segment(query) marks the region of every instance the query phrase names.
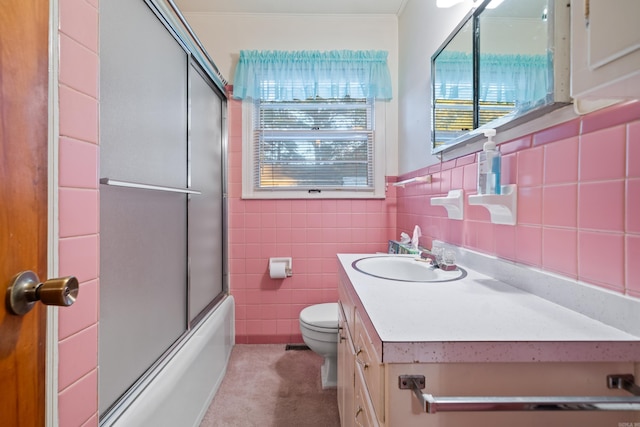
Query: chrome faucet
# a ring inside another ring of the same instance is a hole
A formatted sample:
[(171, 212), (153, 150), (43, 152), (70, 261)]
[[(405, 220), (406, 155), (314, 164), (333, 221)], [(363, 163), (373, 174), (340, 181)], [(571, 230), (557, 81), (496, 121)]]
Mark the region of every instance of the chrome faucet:
[(438, 265), (436, 257), (431, 253), (424, 251), (423, 250), (420, 254), (420, 258), (424, 260), (425, 260), (429, 259), (434, 267), (438, 267)]
[(420, 254), (420, 260), (430, 260), (431, 265), (435, 268), (439, 268), (445, 271), (452, 271), (457, 269), (457, 266), (453, 263), (449, 264), (445, 262), (438, 263), (437, 257), (433, 253), (422, 251)]

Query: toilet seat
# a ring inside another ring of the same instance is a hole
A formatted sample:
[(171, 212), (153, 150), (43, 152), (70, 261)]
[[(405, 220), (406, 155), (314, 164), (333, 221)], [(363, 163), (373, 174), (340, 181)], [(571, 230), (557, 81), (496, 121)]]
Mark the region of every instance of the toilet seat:
[(338, 303), (324, 303), (307, 307), (301, 311), (299, 318), (300, 322), (309, 329), (320, 332), (335, 333), (338, 329)]

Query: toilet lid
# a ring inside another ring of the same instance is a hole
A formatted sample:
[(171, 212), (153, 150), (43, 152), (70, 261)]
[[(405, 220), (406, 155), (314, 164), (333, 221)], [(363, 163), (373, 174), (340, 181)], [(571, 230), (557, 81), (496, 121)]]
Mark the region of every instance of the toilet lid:
[(300, 320), (307, 324), (327, 328), (338, 328), (338, 303), (324, 303), (307, 307), (300, 312)]

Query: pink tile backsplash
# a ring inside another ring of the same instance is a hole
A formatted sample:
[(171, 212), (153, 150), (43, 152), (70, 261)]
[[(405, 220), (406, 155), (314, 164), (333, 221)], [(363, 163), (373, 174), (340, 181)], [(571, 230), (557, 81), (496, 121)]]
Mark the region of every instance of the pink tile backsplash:
[(499, 147), (500, 151), (503, 156), (509, 154), (521, 151), (531, 146), (532, 136), (527, 134), (526, 136), (510, 141), (500, 144)]
[(620, 233), (609, 233), (585, 231), (578, 232), (578, 273), (580, 278), (588, 282), (594, 283), (615, 291), (624, 292), (625, 257), (624, 250), (624, 235)]
[(560, 183), (576, 182), (578, 178), (579, 146), (579, 138), (576, 136), (548, 144), (544, 148), (544, 183), (548, 185)]
[[(501, 185), (512, 184), (517, 184), (517, 174), (518, 170), (517, 165), (517, 152), (512, 154), (502, 156), (501, 165)], [(476, 177), (473, 178), (475, 184)]]
[(474, 163), (463, 166), (463, 188), (466, 194), (467, 192), (476, 193), (477, 191), (477, 165), (478, 164)]
[(543, 189), (542, 208), (543, 212), (542, 221), (545, 225), (555, 227), (571, 227), (575, 228), (577, 225), (578, 208), (577, 207), (577, 184), (568, 184), (564, 185), (545, 186)]
[(542, 187), (523, 187), (518, 189), (518, 222), (522, 224), (538, 225), (541, 223), (542, 213)]
[(577, 233), (575, 229), (564, 229), (548, 227), (543, 229), (542, 266), (544, 269), (564, 275), (575, 279), (578, 275), (577, 268)]
[(616, 179), (624, 178), (625, 174), (626, 128), (626, 126), (621, 125), (612, 128), (608, 128), (587, 134), (581, 136), (579, 161), (580, 167), (580, 181), (586, 181)]
[(517, 184), (522, 187), (531, 186), (537, 186), (542, 184), (543, 161), (544, 155), (543, 147), (538, 147), (517, 152)]
[(458, 166), (458, 167), (473, 163), (475, 162), (476, 155), (475, 154), (471, 154), (469, 155), (463, 156), (456, 159), (456, 166)]
[(449, 190), (454, 189), (459, 189), (463, 188), (464, 184), (464, 168), (460, 167), (458, 167), (450, 171), (451, 175), (450, 187)]
[[(516, 242), (515, 238), (516, 228), (508, 225), (495, 225), (494, 229), (495, 237), (495, 255), (501, 258), (509, 260), (515, 260), (516, 248)], [(461, 221), (457, 222), (461, 224)]]
[(640, 233), (640, 179), (627, 179), (626, 199), (626, 226), (625, 230), (630, 233)]
[(637, 121), (628, 125), (627, 152), (627, 177), (633, 177), (640, 178), (640, 121)]
[(596, 111), (583, 117), (581, 123), (581, 134), (587, 134), (602, 129), (613, 127), (619, 125), (626, 124), (640, 119), (640, 101), (636, 100), (615, 105), (611, 107)]
[(640, 262), (637, 261), (640, 260), (640, 235), (626, 235), (625, 256), (626, 254), (625, 265), (626, 289), (628, 294), (636, 297), (640, 297)]
[[(430, 197), (440, 195), (440, 189), (430, 187), (397, 189), (397, 233), (410, 231), (414, 224), (420, 224), (425, 235), (422, 242), (438, 239), (562, 275), (640, 298), (640, 268), (635, 260), (640, 259), (640, 102), (629, 102), (589, 114), (540, 132), (500, 144), (502, 155), (502, 183), (518, 183), (518, 217), (516, 226), (492, 225), (486, 209), (466, 204), (464, 221), (448, 220), (443, 209), (432, 209), (426, 202)], [(451, 170), (451, 189), (455, 188), (454, 182), (464, 189), (466, 195), (476, 193), (476, 163), (458, 162)], [(427, 170), (433, 173), (441, 172), (438, 164), (397, 177), (403, 179), (422, 174)]]
[(579, 183), (578, 196), (579, 200), (578, 207), (578, 226), (582, 229), (614, 231), (622, 232), (624, 228), (625, 190), (625, 180), (616, 180), (613, 181), (589, 182)]
[(580, 127), (580, 119), (574, 119), (569, 121), (552, 127), (538, 132), (533, 135), (533, 145), (537, 146), (568, 138), (578, 134)]
[(495, 233), (494, 231), (495, 225), (490, 223), (484, 222), (475, 222), (474, 226), (476, 234), (475, 239), (476, 237), (475, 245), (478, 250), (487, 253), (495, 253)]
[(516, 261), (528, 265), (536, 267), (540, 267), (542, 262), (542, 228), (538, 226), (516, 226)]

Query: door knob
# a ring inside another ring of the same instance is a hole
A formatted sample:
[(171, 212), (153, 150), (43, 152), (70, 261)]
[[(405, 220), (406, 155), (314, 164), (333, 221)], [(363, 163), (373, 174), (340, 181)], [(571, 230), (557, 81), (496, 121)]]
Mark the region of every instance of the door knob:
[(37, 301), (41, 301), (44, 305), (68, 306), (72, 305), (76, 300), (79, 290), (79, 284), (77, 279), (73, 276), (50, 279), (40, 283), (37, 275), (31, 271), (24, 271), (15, 276), (7, 289), (6, 298), (6, 305), (7, 309), (11, 314), (18, 315), (24, 315), (30, 311)]

